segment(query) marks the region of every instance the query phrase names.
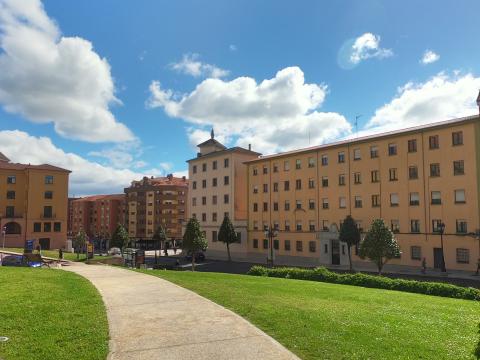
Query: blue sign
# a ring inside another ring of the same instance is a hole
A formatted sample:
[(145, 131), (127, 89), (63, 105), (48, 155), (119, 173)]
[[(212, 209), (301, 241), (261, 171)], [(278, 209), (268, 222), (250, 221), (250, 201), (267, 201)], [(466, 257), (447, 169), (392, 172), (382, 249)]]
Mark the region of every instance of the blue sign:
[(25, 249), (26, 250), (33, 251), (34, 245), (34, 241), (36, 240), (26, 240)]

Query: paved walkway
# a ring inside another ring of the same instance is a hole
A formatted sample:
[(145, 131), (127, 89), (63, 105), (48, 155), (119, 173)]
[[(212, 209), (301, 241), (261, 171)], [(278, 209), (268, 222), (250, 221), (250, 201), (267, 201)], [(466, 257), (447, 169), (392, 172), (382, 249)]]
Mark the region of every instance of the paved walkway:
[(110, 331), (110, 353), (108, 359), (164, 359), (201, 360), (212, 359), (245, 360), (250, 359), (277, 360), (298, 358), (270, 337), (236, 314), (190, 291), (159, 278), (116, 267), (75, 263), (63, 268), (79, 274), (90, 280), (100, 292), (106, 305)]

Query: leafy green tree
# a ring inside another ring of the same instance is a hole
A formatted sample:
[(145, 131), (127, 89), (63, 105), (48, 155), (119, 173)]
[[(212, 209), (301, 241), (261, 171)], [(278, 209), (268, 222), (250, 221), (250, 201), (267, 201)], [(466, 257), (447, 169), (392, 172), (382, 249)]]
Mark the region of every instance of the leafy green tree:
[(111, 241), (111, 247), (117, 247), (121, 249), (122, 253), (123, 253), (124, 248), (128, 246), (130, 239), (127, 231), (123, 225), (119, 224), (115, 230), (112, 236)]
[(362, 259), (367, 258), (376, 264), (380, 275), (384, 266), (390, 259), (400, 256), (401, 252), (398, 244), (391, 230), (387, 227), (382, 219), (375, 219), (372, 223), (363, 241), (361, 242), (359, 254)]
[(231, 260), (230, 247), (229, 249), (230, 244), (234, 243), (238, 241), (238, 238), (232, 223), (227, 215), (224, 218), (218, 234), (218, 240), (223, 243), (226, 244), (228, 257), (228, 261), (232, 261)]
[(200, 229), (200, 225), (196, 218), (191, 218), (188, 222), (186, 228), (183, 238), (182, 245), (182, 249), (186, 251), (187, 253), (191, 253), (192, 257), (192, 271), (196, 270), (195, 269), (195, 257), (198, 252), (207, 249), (207, 242), (204, 233)]
[(357, 246), (360, 242), (361, 236), (360, 231), (357, 226), (354, 219), (349, 215), (348, 215), (343, 222), (340, 228), (339, 237), (339, 241), (346, 243), (348, 252), (349, 263), (350, 271), (353, 271), (353, 268), (351, 256), (351, 246)]
[(157, 229), (152, 237), (153, 240), (160, 241), (160, 242), (162, 245), (163, 248), (165, 244), (165, 242), (167, 239), (167, 237), (165, 231), (161, 225), (157, 228)]
[(73, 246), (77, 255), (77, 260), (79, 260), (80, 254), (80, 253), (84, 248), (86, 246), (87, 236), (84, 230), (82, 229), (80, 229), (80, 230), (77, 234), (73, 239)]

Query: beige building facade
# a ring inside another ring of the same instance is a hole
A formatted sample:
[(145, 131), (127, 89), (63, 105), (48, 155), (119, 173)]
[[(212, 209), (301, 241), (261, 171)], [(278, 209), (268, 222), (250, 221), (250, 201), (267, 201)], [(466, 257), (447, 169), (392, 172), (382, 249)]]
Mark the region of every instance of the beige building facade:
[[(441, 223), (445, 224), (443, 238), (446, 269), (475, 270), (480, 256), (480, 242), (477, 235), (480, 228), (480, 116), (472, 116), (409, 129), (262, 157), (248, 161), (248, 239), (247, 252), (252, 260), (265, 261), (271, 244), (265, 237), (263, 229), (267, 226), (278, 228), (278, 235), (273, 243), (276, 263), (297, 265), (348, 264), (347, 246), (338, 241), (338, 230), (343, 219), (350, 214), (364, 233), (375, 218), (382, 218), (395, 234), (402, 251), (401, 258), (392, 260), (391, 264), (419, 267), (424, 257), (429, 268), (441, 266)], [(354, 255), (354, 262), (363, 261)]]
[(208, 244), (207, 257), (212, 258), (223, 259), (227, 258), (226, 245), (218, 241), (218, 232), (225, 216), (228, 216), (237, 232), (238, 242), (229, 246), (233, 260), (247, 260), (247, 240), (247, 167), (244, 163), (249, 160), (257, 158), (261, 154), (239, 147), (227, 148), (216, 140), (215, 141), (213, 131), (210, 139), (198, 145), (199, 151), (196, 158), (188, 160), (189, 168), (188, 219), (194, 217), (199, 221), (201, 228), (205, 233)]

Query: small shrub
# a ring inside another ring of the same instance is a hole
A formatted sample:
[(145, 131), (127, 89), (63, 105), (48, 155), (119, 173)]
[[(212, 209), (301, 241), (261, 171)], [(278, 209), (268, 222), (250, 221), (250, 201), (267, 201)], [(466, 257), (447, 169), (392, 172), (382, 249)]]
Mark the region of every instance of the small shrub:
[[(307, 269), (287, 267), (273, 268), (268, 268), (260, 266), (253, 266), (248, 273), (250, 275), (315, 281), (340, 284), (359, 286), (370, 288), (386, 289), (437, 296), (480, 301), (480, 289), (462, 287), (450, 284), (431, 282), (422, 282), (413, 280), (395, 279), (361, 273), (349, 273), (341, 274), (330, 271), (323, 267), (318, 267), (314, 269)], [(480, 348), (476, 351), (480, 352)]]

